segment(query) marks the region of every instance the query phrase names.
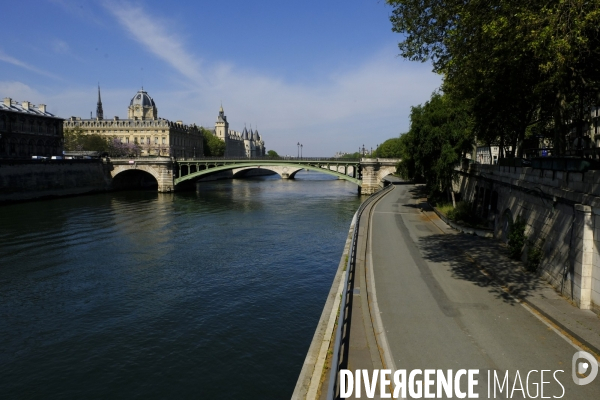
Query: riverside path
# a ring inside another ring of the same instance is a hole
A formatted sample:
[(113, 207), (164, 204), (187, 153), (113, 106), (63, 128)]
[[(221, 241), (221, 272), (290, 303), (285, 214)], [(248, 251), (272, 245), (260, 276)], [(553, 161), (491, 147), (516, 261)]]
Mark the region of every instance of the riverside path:
[[(467, 374), (460, 378), (460, 393), (451, 388), (452, 397), (447, 397), (445, 391), (438, 397), (436, 374), (451, 372), (456, 376), (459, 370), (478, 370), (473, 391), (480, 398), (546, 398), (585, 399), (600, 398), (600, 376), (587, 385), (576, 385), (572, 377), (573, 357), (577, 351), (585, 350), (598, 360), (600, 344), (600, 319), (592, 311), (576, 309), (540, 279), (519, 269), (517, 263), (507, 258), (502, 247), (495, 241), (457, 233), (442, 222), (422, 198), (420, 187), (408, 184), (396, 184), (394, 188), (377, 202), (361, 219), (362, 254), (358, 254), (355, 275), (350, 290), (352, 306), (341, 353), (340, 368), (349, 370), (354, 376), (357, 369), (367, 369), (370, 379), (375, 369), (407, 370), (407, 392), (410, 386), (408, 378), (411, 371), (422, 370), (415, 377), (414, 393), (406, 392), (409, 398), (426, 398), (459, 398), (462, 392), (468, 399)], [(429, 378), (433, 380), (429, 390), (434, 396), (425, 396), (424, 370), (435, 370)], [(378, 384), (374, 397), (368, 397), (362, 381), (361, 398), (382, 398)], [(328, 378), (321, 385), (320, 398), (326, 399)], [(339, 374), (335, 387), (336, 399), (340, 396)], [(355, 390), (349, 398), (357, 398)]]

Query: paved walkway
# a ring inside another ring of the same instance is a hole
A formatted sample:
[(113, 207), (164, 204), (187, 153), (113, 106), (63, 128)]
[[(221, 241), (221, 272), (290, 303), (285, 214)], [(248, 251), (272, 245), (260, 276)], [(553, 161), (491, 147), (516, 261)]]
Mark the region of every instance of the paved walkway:
[[(374, 207), (368, 232), (363, 232), (366, 249), (362, 269), (357, 269), (354, 285), (354, 301), (360, 298), (360, 309), (353, 309), (345, 368), (353, 370), (357, 368), (422, 369), (479, 369), (477, 392), (480, 398), (487, 398), (487, 374), (509, 372), (511, 390), (518, 370), (524, 385), (527, 373), (532, 370), (564, 370), (556, 375), (565, 390), (564, 399), (600, 398), (600, 377), (587, 386), (576, 386), (571, 378), (571, 360), (578, 347), (600, 355), (600, 319), (591, 311), (579, 310), (559, 295), (547, 283), (520, 269), (520, 264), (507, 258), (505, 250), (497, 241), (460, 234), (450, 228), (422, 201), (419, 187), (400, 183)], [(544, 378), (544, 396), (560, 396), (563, 389), (548, 373)], [(540, 375), (534, 372), (530, 381), (540, 383)], [(525, 398), (518, 389), (511, 398)], [(495, 398), (506, 398), (506, 390)], [(535, 387), (529, 386), (533, 396)]]

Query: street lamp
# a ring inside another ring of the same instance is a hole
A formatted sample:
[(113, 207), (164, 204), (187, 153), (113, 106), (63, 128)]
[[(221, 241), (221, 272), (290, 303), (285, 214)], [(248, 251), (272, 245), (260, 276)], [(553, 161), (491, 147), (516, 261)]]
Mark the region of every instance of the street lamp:
[(300, 144), (299, 142), (297, 143), (298, 149), (297, 158), (301, 157), (300, 156)]
[(302, 158), (302, 152), (303, 144), (301, 144), (300, 147), (300, 158)]

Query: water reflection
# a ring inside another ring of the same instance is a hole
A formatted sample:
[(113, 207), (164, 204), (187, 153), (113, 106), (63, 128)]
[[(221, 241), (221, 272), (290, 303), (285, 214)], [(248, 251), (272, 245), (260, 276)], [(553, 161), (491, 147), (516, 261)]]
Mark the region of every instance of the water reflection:
[(171, 194), (148, 192), (123, 192), (12, 205), (0, 208), (0, 397), (4, 398), (177, 398), (181, 397), (224, 398), (237, 397), (262, 399), (290, 397), (341, 254), (352, 215), (360, 202), (354, 185), (322, 175), (301, 172), (294, 181), (279, 180), (277, 176), (201, 183), (195, 191)]

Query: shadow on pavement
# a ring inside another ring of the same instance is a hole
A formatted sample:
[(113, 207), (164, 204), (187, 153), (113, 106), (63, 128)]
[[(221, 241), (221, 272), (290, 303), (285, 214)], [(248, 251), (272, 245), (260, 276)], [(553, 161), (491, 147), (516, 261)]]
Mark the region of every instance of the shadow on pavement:
[[(425, 259), (432, 262), (448, 263), (454, 278), (471, 282), (481, 287), (487, 288), (496, 297), (512, 305), (516, 304), (515, 298), (507, 294), (497, 283), (509, 284), (512, 294), (522, 298), (526, 298), (540, 287), (540, 282), (537, 276), (527, 273), (520, 268), (520, 263), (510, 259), (504, 254), (504, 249), (499, 245), (488, 239), (463, 234), (449, 235), (439, 234), (423, 237), (419, 241), (419, 246)], [(475, 263), (484, 268), (491, 277), (484, 275)]]

